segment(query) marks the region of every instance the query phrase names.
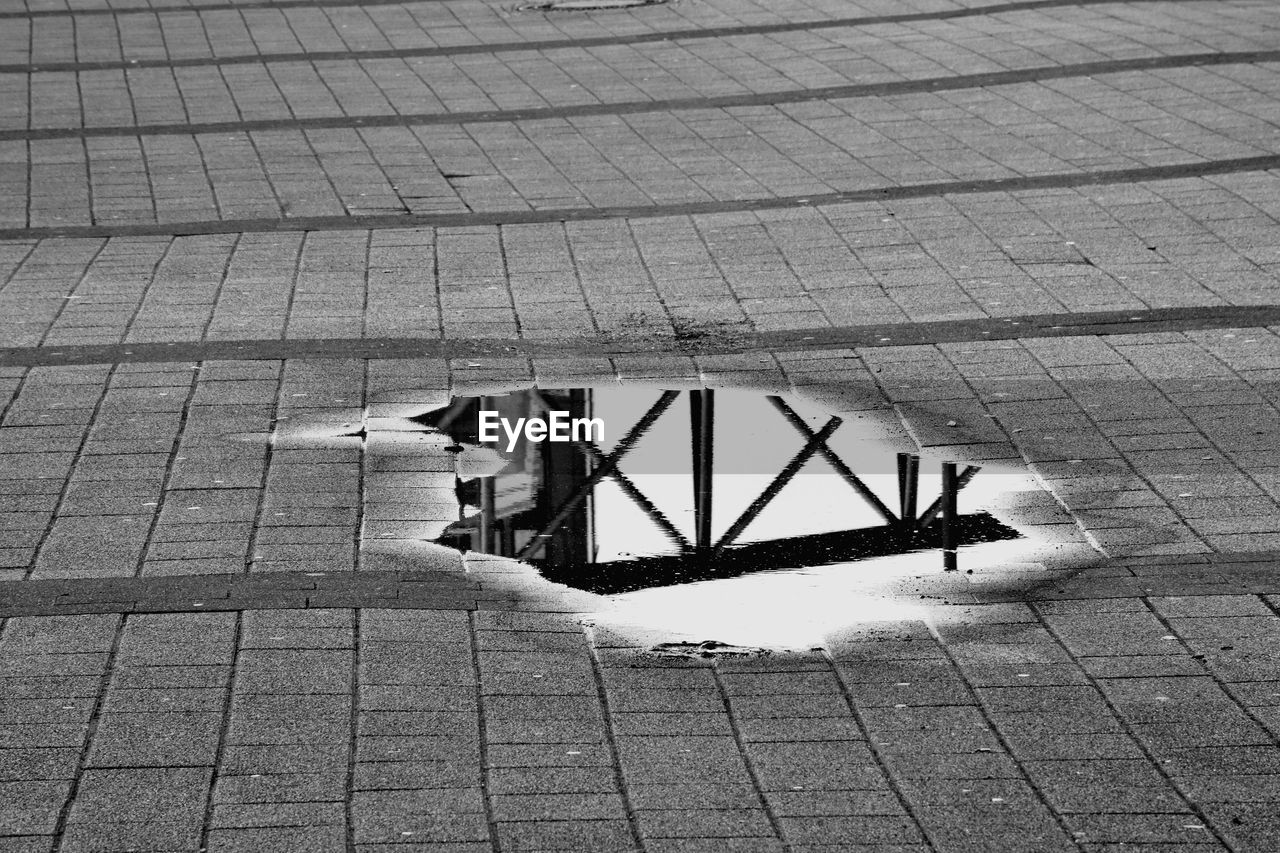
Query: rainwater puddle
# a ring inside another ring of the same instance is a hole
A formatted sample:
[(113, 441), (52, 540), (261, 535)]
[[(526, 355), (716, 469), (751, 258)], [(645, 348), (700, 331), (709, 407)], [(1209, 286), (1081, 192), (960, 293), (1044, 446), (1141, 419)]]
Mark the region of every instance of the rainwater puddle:
[(963, 465), (955, 466), (954, 508), (943, 498), (943, 466), (898, 452), (880, 437), (797, 399), (737, 390), (682, 391), (618, 386), (602, 388), (525, 390), (500, 396), (455, 398), (449, 406), (412, 418), (419, 427), (448, 434), (458, 463), (457, 498), (460, 515), (437, 541), (458, 549), (515, 558), (534, 566), (546, 579), (584, 591), (608, 595), (770, 573), (839, 566), (841, 572), (906, 559), (914, 571), (966, 570), (965, 559), (976, 545), (1018, 539), (1019, 533), (981, 508), (999, 475)]

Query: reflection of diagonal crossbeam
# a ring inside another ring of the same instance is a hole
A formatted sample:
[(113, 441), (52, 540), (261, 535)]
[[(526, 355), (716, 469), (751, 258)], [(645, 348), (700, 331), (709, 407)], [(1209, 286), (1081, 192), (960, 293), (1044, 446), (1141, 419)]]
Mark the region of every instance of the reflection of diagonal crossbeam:
[[(820, 454), (845, 481), (890, 525), (905, 524), (917, 530), (927, 526), (946, 511), (948, 496), (953, 504), (955, 496), (981, 469), (976, 466), (969, 466), (949, 484), (944, 483), (944, 493), (926, 509), (918, 519), (905, 515), (905, 507), (909, 504), (914, 505), (914, 494), (908, 501), (904, 490), (904, 516), (900, 518), (870, 489), (826, 443), (830, 435), (841, 422), (839, 418), (832, 417), (821, 431), (815, 432), (780, 396), (770, 395), (768, 400), (806, 440), (804, 447), (773, 480), (770, 484), (739, 517), (714, 546), (716, 553), (732, 543), (746, 528), (775, 498), (813, 454)], [(900, 488), (906, 489), (908, 483), (900, 482)]]
[(612, 452), (602, 457), (598, 466), (581, 482), (570, 496), (556, 509), (551, 518), (533, 538), (517, 552), (516, 559), (527, 559), (544, 545), (546, 539), (558, 530), (576, 507), (603, 478), (615, 473), (617, 464), (656, 420), (666, 411), (678, 396), (678, 391), (664, 391), (657, 401), (618, 443)]
[[(615, 467), (609, 475), (621, 489), (667, 536), (672, 542), (683, 550), (688, 550), (691, 546), (686, 538), (625, 474)], [(574, 443), (598, 467), (603, 466), (608, 459), (593, 443), (584, 441)]]
[[(608, 474), (618, 485), (625, 495), (643, 511), (667, 536), (678, 547), (686, 551), (691, 544), (666, 517), (621, 470), (615, 464)], [(608, 457), (592, 442), (584, 440), (570, 442), (592, 462), (593, 470), (603, 467)], [(553, 411), (556, 404), (540, 390), (536, 390), (536, 396), (548, 411)]]
[[(822, 442), (816, 449), (823, 457), (849, 485), (875, 509), (887, 523), (894, 523), (899, 520), (890, 509), (863, 482), (826, 443)], [(769, 396), (769, 400), (783, 415), (791, 425), (809, 441), (815, 434), (808, 424), (802, 419), (778, 396)]]
[(714, 550), (718, 552), (735, 540), (742, 532), (793, 478), (800, 469), (820, 447), (825, 447), (825, 441), (843, 421), (833, 416), (819, 432), (811, 433), (804, 446), (778, 474), (770, 484), (736, 520), (714, 546)]
[[(897, 516), (826, 443), (843, 421), (834, 416), (817, 432), (780, 397), (771, 395), (766, 398), (805, 440), (804, 445), (718, 540), (710, 546), (709, 537), (710, 507), (695, 506), (698, 535), (696, 548), (617, 465), (680, 394), (666, 390), (607, 455), (592, 442), (575, 440), (571, 442), (591, 463), (591, 473), (577, 484), (573, 493), (556, 508), (542, 528), (514, 555), (525, 560), (540, 552), (597, 484), (607, 477), (613, 479), (627, 498), (643, 511), (675, 546), (687, 553), (709, 553), (713, 558), (733, 543), (769, 505), (812, 457), (820, 454), (850, 487), (891, 526), (899, 525), (919, 531), (942, 517), (944, 546), (948, 554), (948, 568), (954, 568), (953, 530), (955, 523), (955, 497), (981, 469), (970, 465), (957, 477), (954, 464), (945, 464), (943, 494), (916, 518), (914, 508), (918, 462), (913, 465), (914, 455), (899, 454), (899, 486), (902, 493), (902, 517)], [(691, 399), (693, 418), (695, 481), (695, 504), (704, 497), (697, 478), (710, 479), (710, 405), (699, 419), (698, 400)], [(555, 409), (555, 403), (539, 390), (534, 393), (548, 411)], [(700, 470), (699, 457), (704, 455), (707, 471)], [(708, 435), (700, 437), (700, 427), (705, 428)], [(709, 483), (703, 483), (709, 501)], [(701, 437), (707, 447), (697, 444)]]

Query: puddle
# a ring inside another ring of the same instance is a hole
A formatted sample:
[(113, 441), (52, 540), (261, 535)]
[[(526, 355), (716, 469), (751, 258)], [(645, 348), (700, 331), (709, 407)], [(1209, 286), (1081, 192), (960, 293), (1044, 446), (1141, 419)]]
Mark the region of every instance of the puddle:
[(962, 564), (972, 545), (1016, 539), (1020, 534), (977, 506), (985, 472), (958, 465), (955, 512), (945, 512), (940, 465), (897, 452), (880, 437), (795, 399), (737, 390), (685, 391), (616, 386), (606, 388), (532, 389), (495, 397), (457, 397), (447, 406), (410, 419), (418, 428), (447, 435), (458, 464), (456, 487), (459, 516), (436, 541), (449, 547), (519, 559), (534, 566), (546, 579), (584, 591), (608, 595), (771, 572), (829, 566), (855, 567), (885, 558), (912, 554), (917, 568)]
[[(237, 441), (270, 441), (278, 450), (327, 448), (347, 463), (362, 457), (360, 557), (366, 569), (465, 571), (489, 592), (518, 599), (525, 607), (569, 614), (659, 656), (736, 657), (758, 650), (824, 648), (852, 626), (926, 620), (933, 604), (1040, 582), (1066, 548), (1089, 547), (1057, 533), (1078, 529), (1019, 461), (993, 463), (976, 472), (958, 464), (955, 514), (950, 514), (951, 560), (944, 556), (940, 496), (945, 447), (914, 458), (898, 451), (914, 446), (891, 411), (869, 408), (841, 387), (814, 387), (806, 395), (719, 389), (710, 393), (682, 380), (666, 380), (681, 391), (630, 383), (538, 390), (492, 384), (491, 396), (453, 397), (438, 388), (398, 387), (366, 409), (319, 410), (281, 421), (272, 434), (236, 434)], [(564, 434), (527, 433), (530, 418)], [(493, 412), (484, 423), (495, 430), (482, 438), (480, 412)], [(1003, 522), (1016, 523), (1032, 533), (1026, 538)]]

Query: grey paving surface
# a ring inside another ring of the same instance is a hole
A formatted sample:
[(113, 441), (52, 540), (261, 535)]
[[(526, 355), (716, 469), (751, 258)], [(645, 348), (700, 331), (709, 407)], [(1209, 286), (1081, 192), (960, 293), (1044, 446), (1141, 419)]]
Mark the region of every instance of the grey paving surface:
[[(0, 312), (0, 852), (245, 851), (380, 853), (966, 851), (1280, 851), (1280, 324), (1277, 59), (1280, 6), (1257, 0), (1008, 3), (691, 1), (624, 11), (540, 14), (482, 0), (177, 2), (0, 0)], [(442, 435), (405, 433), (403, 420), (465, 394), (534, 385), (751, 388), (805, 399), (897, 449), (1025, 471), (988, 509), (1029, 537), (1019, 553), (969, 562), (972, 574), (798, 575), (763, 609), (737, 586), (719, 586), (701, 623), (636, 622), (640, 599), (570, 591), (517, 564), (430, 544), (456, 515), (455, 458)], [(806, 639), (785, 643), (707, 634), (725, 613)]]

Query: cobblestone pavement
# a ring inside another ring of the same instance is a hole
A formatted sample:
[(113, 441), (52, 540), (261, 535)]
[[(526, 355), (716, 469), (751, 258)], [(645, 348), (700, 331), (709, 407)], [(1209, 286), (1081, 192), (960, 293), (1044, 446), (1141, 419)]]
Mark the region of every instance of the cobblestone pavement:
[[(1028, 0), (1024, 2), (691, 0), (629, 9), (546, 13), (475, 0), (0, 0), (0, 405), (0, 853), (481, 853), (664, 853), (1280, 851), (1280, 7), (1272, 0)], [(972, 574), (920, 570), (896, 579), (800, 576), (761, 612), (726, 585), (711, 608), (798, 626), (814, 639), (767, 647), (616, 618), (635, 601), (568, 590), (515, 563), (431, 544), (458, 512), (448, 439), (396, 426), (461, 394), (537, 385), (748, 388), (803, 397), (897, 448), (1027, 472), (989, 508), (1029, 537), (1017, 556), (971, 561)]]

